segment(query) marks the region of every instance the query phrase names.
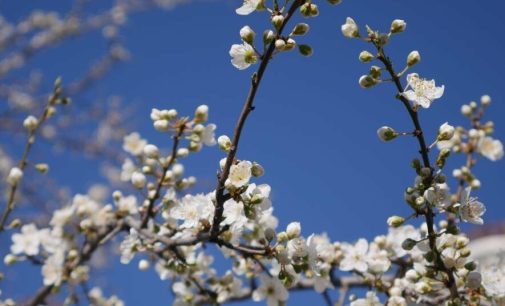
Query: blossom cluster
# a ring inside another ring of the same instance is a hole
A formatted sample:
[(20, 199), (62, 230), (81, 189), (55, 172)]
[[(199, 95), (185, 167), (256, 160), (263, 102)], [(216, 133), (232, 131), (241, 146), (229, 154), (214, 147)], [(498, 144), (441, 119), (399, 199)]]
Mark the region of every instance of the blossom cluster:
[[(44, 304), (48, 296), (66, 286), (71, 289), (78, 284), (87, 288), (93, 266), (90, 261), (94, 253), (109, 242), (119, 254), (117, 261), (125, 265), (135, 262), (140, 271), (154, 271), (162, 281), (170, 282), (176, 306), (216, 304), (248, 299), (272, 306), (286, 304), (292, 291), (313, 289), (332, 304), (331, 290), (340, 289), (340, 301), (345, 301), (348, 289), (369, 288), (364, 296), (349, 295), (350, 306), (377, 305), (400, 306), (413, 305), (474, 305), (499, 304), (505, 302), (505, 271), (499, 261), (481, 264), (473, 258), (470, 240), (461, 230), (460, 222), (484, 224), (485, 205), (469, 194), (482, 186), (471, 170), (480, 155), (494, 162), (503, 157), (503, 146), (499, 140), (492, 138), (493, 122), (482, 123), (484, 111), (491, 103), (490, 96), (482, 96), (480, 105), (474, 102), (462, 107), (462, 113), (470, 119), (470, 130), (443, 122), (430, 145), (423, 131), (419, 115), (431, 106), (434, 100), (442, 98), (445, 88), (412, 72), (406, 75), (407, 85), (402, 87), (402, 76), (421, 60), (418, 50), (409, 54), (404, 68), (397, 73), (384, 49), (392, 36), (406, 31), (406, 22), (399, 19), (393, 21), (387, 34), (367, 28), (367, 36), (363, 37), (356, 22), (349, 17), (341, 28), (344, 36), (370, 43), (374, 50), (360, 52), (360, 62), (379, 61), (358, 82), (364, 89), (391, 82), (395, 88), (395, 95), (405, 106), (415, 128), (410, 132), (400, 132), (388, 126), (380, 127), (377, 134), (382, 141), (391, 141), (402, 136), (414, 136), (419, 145), (420, 156), (413, 159), (411, 166), (414, 173), (412, 183), (405, 188), (404, 200), (413, 213), (409, 216), (394, 215), (387, 219), (388, 231), (369, 240), (361, 238), (354, 242), (334, 241), (325, 233), (304, 234), (300, 222), (295, 221), (280, 229), (270, 196), (272, 187), (261, 181), (265, 171), (259, 162), (242, 158), (237, 152), (241, 128), (253, 106), (254, 94), (247, 99), (233, 138), (223, 134), (216, 139), (216, 125), (209, 122), (209, 106), (199, 105), (192, 116), (181, 116), (176, 109), (152, 109), (150, 115), (153, 129), (173, 141), (168, 149), (150, 142), (135, 131), (123, 137), (123, 149), (128, 155), (122, 163), (120, 178), (128, 187), (116, 190), (107, 197), (97, 197), (92, 193), (74, 195), (70, 202), (53, 211), (50, 220), (43, 225), (14, 219), (6, 228), (13, 231), (9, 253), (4, 255), (4, 263), (11, 266), (26, 261), (40, 266), (43, 287), (26, 305)], [(231, 47), (232, 64), (240, 70), (261, 62), (250, 90), (255, 93), (269, 60), (276, 54), (293, 49), (297, 44), (293, 37), (306, 34), (310, 26), (299, 22), (288, 36), (281, 33), (292, 16), (297, 10), (304, 17), (318, 16), (318, 6), (310, 1), (287, 1), (282, 8), (275, 2), (271, 9), (262, 0), (246, 0), (236, 13), (245, 15), (261, 10), (269, 11), (273, 29), (263, 34), (263, 52), (258, 52), (253, 29), (246, 26), (239, 32), (243, 43)], [(225, 156), (215, 166), (219, 169), (217, 187), (194, 195), (189, 188), (196, 183), (196, 178), (189, 176), (182, 161), (207, 146), (216, 145)], [(451, 153), (465, 154), (467, 165), (453, 171), (458, 190), (451, 191), (449, 178), (443, 173)], [(125, 305), (116, 295), (106, 297), (99, 286), (85, 292), (90, 305)], [(24, 176), (22, 169), (13, 166), (6, 180), (14, 192)], [(40, 125), (40, 120), (28, 116), (22, 124), (30, 136)], [(232, 263), (229, 268), (221, 272), (213, 265), (218, 255)], [(312, 53), (309, 46), (297, 45), (303, 56)], [(435, 145), (440, 150), (433, 163), (430, 159)], [(64, 304), (76, 303), (74, 295), (69, 294)], [(15, 305), (14, 300), (6, 299), (0, 305)], [(407, 222), (419, 218), (418, 227)], [(40, 173), (48, 166), (38, 165)]]

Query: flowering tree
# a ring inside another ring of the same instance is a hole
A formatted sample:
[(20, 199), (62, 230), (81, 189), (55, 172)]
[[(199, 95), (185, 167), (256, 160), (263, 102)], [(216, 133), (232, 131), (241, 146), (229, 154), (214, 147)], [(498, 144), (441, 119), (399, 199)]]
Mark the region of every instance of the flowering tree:
[[(304, 56), (312, 55), (311, 46), (298, 43), (309, 30), (309, 24), (294, 22), (301, 17), (317, 17), (320, 7), (310, 1), (288, 0), (283, 3), (274, 0), (271, 6), (260, 0), (245, 0), (236, 14), (264, 13), (271, 23), (259, 39), (252, 27), (244, 26), (239, 32), (242, 43), (230, 46), (231, 64), (241, 70), (257, 67), (251, 78), (250, 88), (231, 138), (225, 134), (215, 139), (216, 124), (208, 123), (209, 108), (205, 105), (198, 106), (192, 116), (181, 115), (174, 109), (152, 109), (151, 118), (154, 130), (173, 139), (171, 149), (166, 153), (134, 132), (123, 138), (123, 148), (130, 156), (123, 161), (121, 178), (137, 191), (117, 190), (112, 193), (112, 204), (104, 204), (88, 195), (78, 194), (68, 203), (53, 211), (49, 221), (43, 224), (17, 218), (16, 199), (25, 178), (25, 167), (34, 166), (40, 173), (48, 170), (48, 164), (28, 164), (28, 155), (39, 130), (69, 99), (63, 89), (61, 80), (57, 80), (40, 117), (27, 116), (23, 123), (28, 138), (19, 165), (11, 168), (7, 177), (7, 202), (0, 223), (1, 235), (11, 234), (12, 245), (3, 262), (14, 267), (29, 262), (40, 266), (43, 286), (28, 300), (16, 303), (22, 305), (44, 305), (50, 303), (52, 296), (60, 296), (66, 305), (76, 304), (85, 297), (90, 305), (124, 305), (117, 296), (105, 297), (90, 277), (90, 261), (95, 253), (108, 246), (109, 241), (120, 241), (120, 263), (128, 264), (137, 257), (139, 270), (148, 270), (152, 265), (162, 281), (169, 281), (175, 297), (174, 305), (214, 305), (243, 300), (265, 301), (269, 305), (286, 305), (291, 291), (313, 290), (321, 294), (325, 303), (329, 305), (349, 303), (353, 305), (489, 305), (505, 303), (505, 270), (499, 262), (479, 264), (472, 259), (467, 236), (460, 229), (461, 222), (483, 224), (485, 205), (470, 195), (471, 190), (480, 188), (480, 182), (472, 170), (480, 156), (495, 162), (503, 157), (503, 144), (492, 137), (494, 123), (482, 121), (491, 99), (483, 95), (479, 104), (472, 102), (460, 110), (469, 120), (469, 127), (455, 127), (446, 122), (433, 137), (424, 134), (421, 117), (444, 92), (444, 88), (412, 71), (421, 59), (419, 51), (412, 51), (402, 66), (396, 67), (386, 51), (389, 42), (406, 30), (406, 21), (394, 20), (385, 32), (367, 27), (363, 32), (351, 17), (340, 27), (344, 36), (368, 45), (368, 50), (359, 54), (360, 62), (376, 64), (359, 81), (360, 87), (389, 86), (393, 89), (392, 96), (401, 103), (413, 125), (402, 131), (386, 126), (377, 129), (378, 138), (386, 142), (405, 136), (416, 138), (419, 155), (412, 160), (413, 182), (404, 191), (404, 199), (412, 213), (408, 216), (391, 216), (387, 221), (389, 231), (369, 241), (362, 239), (352, 243), (332, 241), (324, 233), (303, 237), (300, 222), (292, 222), (284, 229), (279, 229), (270, 198), (270, 186), (260, 181), (265, 169), (258, 163), (240, 158), (239, 146), (243, 128), (254, 106), (255, 97), (271, 60), (295, 48)], [(190, 194), (187, 189), (196, 183), (194, 177), (186, 177), (182, 161), (207, 146), (217, 145), (225, 155), (219, 163), (216, 187), (204, 194)], [(455, 183), (444, 174), (446, 162), (452, 153), (466, 155), (466, 164), (452, 171)], [(233, 264), (224, 274), (213, 268), (213, 257), (223, 255)], [(347, 291), (362, 287), (359, 296), (349, 295)], [(215, 245), (221, 254), (213, 254), (206, 245)], [(415, 219), (423, 220), (420, 228), (408, 223)], [(7, 298), (1, 303), (13, 306), (16, 302)], [(86, 290), (81, 295), (74, 289), (80, 286)]]

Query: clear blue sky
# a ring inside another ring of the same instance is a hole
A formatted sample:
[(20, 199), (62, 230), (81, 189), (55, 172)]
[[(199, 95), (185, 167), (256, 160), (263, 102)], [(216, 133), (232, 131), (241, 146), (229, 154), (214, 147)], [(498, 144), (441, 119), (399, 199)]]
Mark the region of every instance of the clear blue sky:
[[(505, 46), (503, 13), (505, 5), (502, 1), (456, 1), (346, 0), (335, 8), (321, 0), (319, 18), (306, 20), (312, 27), (307, 36), (298, 40), (312, 45), (315, 55), (306, 59), (295, 52), (278, 56), (270, 65), (256, 99), (256, 108), (246, 125), (238, 157), (258, 161), (266, 168), (266, 175), (256, 182), (271, 184), (273, 204), (283, 227), (293, 220), (301, 221), (304, 234), (326, 231), (333, 240), (354, 240), (361, 237), (371, 237), (387, 231), (386, 218), (393, 214), (405, 214), (409, 212), (403, 200), (403, 190), (415, 179), (408, 162), (418, 153), (415, 139), (403, 138), (385, 145), (376, 138), (376, 128), (387, 124), (401, 130), (411, 130), (411, 124), (404, 109), (394, 98), (393, 86), (385, 85), (369, 90), (360, 89), (356, 80), (370, 67), (357, 61), (358, 53), (368, 46), (360, 42), (343, 38), (339, 27), (350, 15), (362, 26), (366, 24), (386, 31), (394, 18), (407, 20), (407, 32), (395, 37), (387, 48), (395, 61), (402, 64), (410, 50), (419, 50), (423, 61), (414, 68), (423, 76), (435, 79), (446, 88), (444, 96), (419, 116), (429, 140), (441, 124), (446, 121), (456, 125), (467, 123), (459, 112), (460, 104), (479, 99), (482, 94), (490, 94), (493, 102), (487, 118), (496, 121), (496, 137), (505, 140), (505, 94), (504, 90)], [(238, 30), (248, 23), (260, 34), (268, 23), (265, 13), (242, 17), (233, 13), (240, 1), (194, 1), (171, 10), (141, 13), (130, 19), (122, 38), (133, 54), (132, 61), (117, 68), (88, 94), (89, 98), (116, 94), (136, 105), (138, 112), (132, 124), (148, 139), (161, 139), (151, 128), (149, 113), (152, 107), (177, 108), (181, 114), (192, 113), (195, 107), (203, 103), (210, 105), (210, 121), (218, 124), (217, 133), (231, 134), (255, 68), (239, 71), (232, 67), (228, 53), (230, 45), (239, 42)], [(115, 292), (130, 305), (166, 305), (170, 295), (166, 284), (159, 281), (154, 273), (136, 273), (136, 263), (125, 269), (116, 260), (110, 271), (115, 281), (106, 287), (107, 292)], [(95, 36), (75, 40), (57, 49), (45, 51), (31, 65), (45, 71), (48, 81), (61, 74), (65, 78), (73, 79), (104, 47)], [(497, 222), (505, 219), (505, 205), (501, 192), (505, 186), (505, 163), (480, 160), (476, 171), (484, 187), (475, 193), (487, 205), (486, 222)], [(223, 155), (212, 147), (193, 157), (186, 163), (188, 173), (200, 178), (199, 191), (213, 188), (218, 161)], [(55, 177), (71, 182), (76, 192), (84, 192), (98, 175), (97, 168), (74, 166), (79, 174), (53, 171)], [(0, 1), (0, 10), (6, 17), (17, 19), (33, 8), (16, 1)], [(308, 301), (321, 302), (321, 297), (310, 295), (290, 302), (292, 306)], [(58, 1), (36, 1), (42, 7), (54, 8)], [(15, 293), (14, 285), (0, 284), (6, 294)], [(30, 279), (29, 287), (41, 285), (39, 279)], [(454, 158), (449, 165), (460, 165), (462, 158)]]

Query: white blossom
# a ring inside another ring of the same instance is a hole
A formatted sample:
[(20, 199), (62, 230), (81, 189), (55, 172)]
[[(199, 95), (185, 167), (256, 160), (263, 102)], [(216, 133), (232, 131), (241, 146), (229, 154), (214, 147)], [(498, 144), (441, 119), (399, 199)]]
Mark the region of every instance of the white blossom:
[(216, 144), (215, 135), (216, 124), (208, 124), (203, 131), (201, 138), (202, 143), (208, 146), (212, 146)]
[(223, 215), (225, 218), (221, 224), (230, 225), (233, 231), (240, 231), (245, 225), (248, 220), (247, 219), (244, 212), (244, 206), (242, 202), (237, 202), (232, 199), (226, 201), (223, 206), (224, 206)]
[(486, 209), (483, 203), (477, 201), (477, 198), (470, 197), (471, 186), (466, 188), (466, 189), (462, 191), (460, 202), (459, 210), (460, 216), (463, 221), (481, 225), (485, 221), (480, 217), (485, 213)]
[(477, 151), (485, 157), (492, 161), (496, 161), (502, 158), (504, 154), (503, 145), (500, 141), (491, 137), (485, 137), (479, 140)]
[(147, 144), (146, 140), (141, 138), (139, 133), (135, 132), (133, 132), (123, 138), (123, 150), (133, 155), (138, 156), (142, 154), (144, 148)]
[(349, 17), (346, 18), (346, 23), (341, 26), (341, 30), (344, 36), (350, 38), (354, 38), (359, 36), (359, 30), (357, 25), (353, 19)]
[(239, 188), (249, 183), (249, 181), (252, 175), (251, 171), (252, 167), (252, 163), (248, 161), (241, 161), (237, 164), (231, 166), (229, 176), (227, 180), (229, 184), (233, 185), (234, 187)]
[(444, 86), (437, 87), (434, 80), (421, 79), (417, 73), (412, 73), (407, 76), (408, 86), (409, 90), (406, 90), (403, 94), (406, 98), (414, 103), (414, 105), (418, 105), (424, 108), (429, 108), (431, 104), (434, 100), (439, 98), (443, 95), (444, 91)]
[(13, 186), (17, 185), (22, 178), (23, 176), (23, 172), (21, 169), (17, 167), (12, 167), (14, 168), (11, 168), (7, 178), (7, 183)]
[(259, 277), (261, 282), (259, 287), (253, 291), (252, 298), (255, 302), (261, 301), (266, 299), (267, 306), (278, 306), (280, 302), (285, 302), (288, 298), (289, 294), (287, 290), (278, 278), (270, 277), (263, 274)]
[(358, 299), (355, 300), (350, 303), (350, 306), (381, 306), (383, 305), (380, 301), (376, 295), (376, 293), (372, 291), (368, 291), (366, 295), (366, 298)]
[(244, 0), (243, 3), (243, 4), (240, 8), (236, 9), (236, 13), (240, 15), (247, 15), (255, 11), (262, 2), (262, 0)]
[(124, 196), (119, 199), (116, 203), (118, 212), (124, 213), (128, 215), (136, 214), (138, 210), (137, 205), (137, 200), (135, 196), (131, 195), (130, 196), (124, 197)]
[(241, 44), (233, 44), (229, 52), (230, 56), (232, 57), (231, 61), (233, 65), (239, 70), (243, 70), (247, 68), (252, 64), (256, 63), (257, 59), (257, 55), (252, 46), (246, 43)]
[(40, 239), (39, 231), (36, 226), (32, 223), (22, 226), (21, 233), (17, 233), (12, 235), (13, 244), (11, 247), (11, 252), (14, 254), (25, 254), (29, 256), (34, 256), (39, 253)]
[(354, 245), (346, 243), (342, 245), (342, 249), (344, 257), (340, 263), (340, 269), (343, 271), (349, 271), (356, 270), (360, 272), (367, 272), (368, 266), (366, 259), (368, 248), (368, 243), (366, 239), (360, 238)]
[(213, 216), (214, 210), (214, 206), (211, 200), (209, 195), (199, 194), (195, 196), (189, 195), (184, 196), (171, 210), (171, 216), (176, 219), (184, 221), (183, 222), (180, 227), (189, 228), (195, 228), (202, 219), (206, 220), (210, 220)]

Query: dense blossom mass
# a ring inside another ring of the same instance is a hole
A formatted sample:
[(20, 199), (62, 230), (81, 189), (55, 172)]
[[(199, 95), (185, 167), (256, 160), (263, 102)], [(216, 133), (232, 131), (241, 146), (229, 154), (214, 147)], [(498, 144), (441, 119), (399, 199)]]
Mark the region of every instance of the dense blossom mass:
[[(460, 230), (460, 222), (484, 224), (486, 208), (483, 202), (471, 195), (482, 186), (473, 169), (480, 156), (492, 161), (499, 161), (504, 155), (502, 142), (492, 137), (494, 124), (482, 119), (491, 102), (490, 96), (482, 96), (480, 103), (472, 102), (462, 107), (461, 113), (469, 119), (470, 127), (454, 126), (443, 120), (435, 136), (423, 134), (420, 117), (436, 99), (442, 99), (445, 88), (410, 71), (421, 59), (419, 51), (412, 51), (398, 72), (384, 50), (389, 41), (406, 30), (407, 22), (395, 19), (387, 33), (383, 33), (366, 26), (366, 36), (353, 18), (348, 17), (341, 27), (343, 36), (366, 43), (371, 48), (360, 53), (359, 60), (364, 63), (376, 62), (358, 81), (362, 88), (370, 88), (380, 85), (393, 85), (392, 97), (401, 100), (414, 124), (400, 130), (385, 125), (376, 131), (379, 139), (389, 142), (403, 136), (414, 136), (421, 152), (412, 161), (412, 180), (404, 189), (404, 199), (411, 212), (408, 216), (393, 215), (387, 219), (388, 230), (370, 240), (363, 238), (350, 242), (334, 241), (325, 233), (304, 233), (302, 223), (293, 220), (286, 228), (280, 227), (270, 196), (272, 187), (261, 180), (265, 171), (259, 162), (241, 159), (238, 149), (241, 130), (249, 112), (253, 109), (254, 94), (271, 59), (295, 48), (304, 56), (312, 54), (312, 47), (294, 41), (309, 31), (309, 24), (297, 23), (289, 33), (285, 32), (290, 20), (298, 15), (308, 18), (318, 16), (318, 6), (310, 1), (287, 0), (282, 7), (275, 1), (273, 8), (260, 0), (245, 0), (235, 13), (245, 15), (260, 11), (267, 12), (270, 23), (260, 40), (251, 26), (244, 26), (239, 32), (242, 43), (233, 45), (229, 51), (232, 65), (241, 71), (259, 63), (258, 72), (253, 75), (250, 93), (233, 136), (221, 135), (216, 139), (217, 126), (209, 121), (209, 106), (200, 104), (192, 115), (182, 115), (175, 109), (151, 109), (152, 129), (172, 139), (172, 147), (167, 151), (132, 131), (123, 138), (122, 148), (128, 155), (118, 172), (120, 179), (129, 187), (115, 190), (109, 197), (98, 197), (94, 194), (75, 194), (70, 202), (59, 206), (46, 223), (33, 221), (21, 222), (18, 218), (14, 200), (9, 202), (1, 226), (2, 232), (9, 231), (12, 244), (4, 258), (5, 265), (16, 265), (26, 261), (40, 266), (41, 288), (26, 305), (46, 305), (50, 295), (71, 293), (63, 298), (65, 305), (76, 304), (73, 287), (93, 285), (91, 257), (99, 250), (109, 247), (119, 254), (117, 261), (124, 265), (137, 264), (139, 271), (151, 271), (170, 284), (176, 306), (216, 304), (248, 299), (272, 306), (287, 304), (292, 291), (311, 289), (321, 294), (328, 305), (333, 305), (335, 292), (339, 294), (339, 303), (354, 306), (377, 305), (399, 306), (414, 305), (503, 305), (505, 301), (505, 270), (501, 259), (480, 263), (472, 257), (469, 238)], [(216, 146), (224, 156), (215, 166), (219, 171), (216, 188), (192, 195), (188, 188), (196, 184), (196, 177), (188, 176), (184, 161), (205, 147)], [(46, 110), (51, 116), (36, 117), (28, 116), (23, 123), (30, 142), (40, 126), (56, 112), (56, 105), (60, 104), (61, 86), (58, 80)], [(119, 296), (106, 296), (99, 286), (90, 286), (85, 293), (90, 305), (124, 305)], [(25, 162), (11, 168), (6, 180), (10, 192), (14, 194), (24, 179)], [(452, 153), (467, 157), (467, 163), (447, 175), (446, 162)], [(219, 272), (213, 265), (216, 257), (223, 257), (231, 263), (230, 268)], [(0, 305), (24, 305), (2, 295)], [(47, 165), (41, 164), (36, 166), (39, 172), (47, 171)]]

